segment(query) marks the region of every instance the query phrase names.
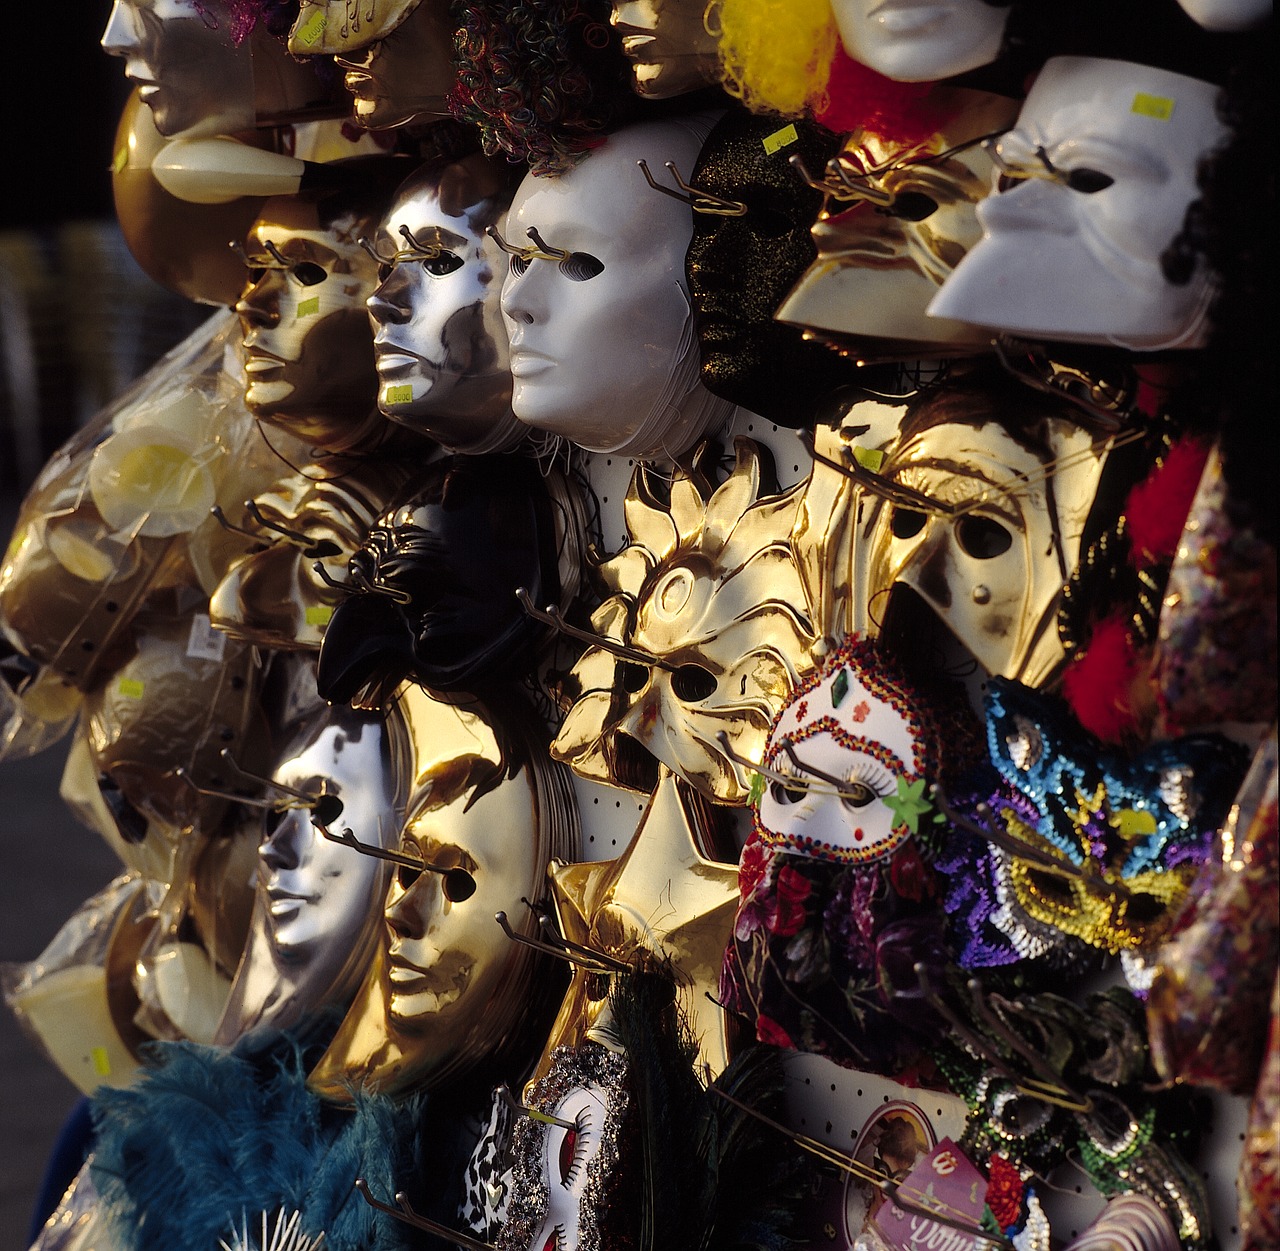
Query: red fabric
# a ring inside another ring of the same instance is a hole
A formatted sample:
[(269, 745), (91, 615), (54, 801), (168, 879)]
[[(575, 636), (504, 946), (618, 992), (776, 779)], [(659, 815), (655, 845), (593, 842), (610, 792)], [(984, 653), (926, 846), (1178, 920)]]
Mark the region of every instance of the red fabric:
[(1138, 569), (1170, 559), (1175, 553), (1209, 453), (1209, 447), (1198, 440), (1186, 438), (1173, 445), (1163, 464), (1130, 491), (1125, 511), (1130, 548), (1129, 563)]
[(1095, 629), (1087, 649), (1075, 657), (1064, 675), (1063, 692), (1080, 724), (1097, 738), (1119, 744), (1138, 730), (1130, 692), (1142, 671), (1141, 660), (1128, 635), (1125, 617), (1118, 613), (1101, 621)]
[(908, 146), (922, 142), (937, 131), (945, 120), (945, 115), (929, 102), (934, 83), (904, 83), (893, 81), (851, 59), (841, 47), (837, 47), (827, 87), (827, 106), (816, 113), (816, 120), (834, 132), (845, 133), (863, 129)]

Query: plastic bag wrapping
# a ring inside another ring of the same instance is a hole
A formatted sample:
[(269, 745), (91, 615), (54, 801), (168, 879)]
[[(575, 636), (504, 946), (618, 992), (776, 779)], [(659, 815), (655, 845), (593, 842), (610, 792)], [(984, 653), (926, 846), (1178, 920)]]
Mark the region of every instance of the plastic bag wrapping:
[(135, 959), (134, 984), (138, 1001), (136, 1023), (150, 1035), (167, 1039), (211, 1043), (231, 989), (231, 980), (247, 942), (256, 881), (259, 822), (256, 815), (213, 835), (187, 835), (178, 842), (173, 874)]
[(235, 316), (226, 311), (211, 318), (55, 454), (26, 497), (0, 571), (0, 629), (20, 655), (48, 669), (81, 691), (89, 692), (130, 653), (133, 620), (144, 601), (158, 586), (196, 586), (207, 596), (221, 579), (227, 566), (253, 546), (253, 539), (221, 526), (209, 511), (215, 505), (238, 511), (242, 500), (278, 478), (281, 454), (298, 456), (301, 450), (285, 435), (283, 454), (267, 445), (243, 402), (244, 381), (239, 352), (241, 329)]
[(106, 1237), (105, 1224), (99, 1217), (100, 1197), (92, 1181), (89, 1162), (85, 1162), (29, 1251), (113, 1251), (116, 1243)]
[[(5, 674), (0, 674), (0, 761), (25, 758), (37, 754), (59, 741), (73, 727), (80, 708), (82, 694), (54, 672), (35, 666), (29, 678), (11, 686)], [(0, 637), (0, 653), (6, 649)]]
[(1240, 1205), (1238, 1225), (1243, 1251), (1263, 1251), (1280, 1245), (1280, 978), (1278, 974), (1273, 994), (1266, 1052), (1250, 1112), (1237, 1187)]
[(29, 963), (0, 965), (0, 981), (6, 1003), (32, 1039), (68, 1079), (86, 1095), (102, 1084), (128, 1085), (137, 1069), (136, 1049), (148, 1039), (133, 1023), (134, 997), (130, 979), (138, 927), (159, 898), (160, 888), (132, 872), (118, 877), (76, 910), (41, 954)]
[(1277, 816), (1277, 736), (1274, 728), (1259, 747), (1219, 838), (1218, 854), (1206, 865), (1167, 943), (1158, 951), (1148, 1002), (1148, 1019), (1153, 1059), (1162, 1078), (1218, 1087), (1238, 1095), (1253, 1092), (1266, 1044), (1267, 1023), (1280, 942)]
[(264, 670), (258, 651), (210, 628), (208, 617), (196, 609), (203, 604), (198, 591), (184, 592), (173, 614), (162, 617), (149, 614), (135, 625), (135, 654), (100, 688), (86, 697), (85, 710), (88, 743), (96, 774), (119, 792), (120, 800), (145, 818), (173, 826), (211, 832), (220, 824), (228, 805), (223, 793), (237, 790), (241, 780), (233, 762), (257, 760), (264, 752), (270, 734), (259, 702)]

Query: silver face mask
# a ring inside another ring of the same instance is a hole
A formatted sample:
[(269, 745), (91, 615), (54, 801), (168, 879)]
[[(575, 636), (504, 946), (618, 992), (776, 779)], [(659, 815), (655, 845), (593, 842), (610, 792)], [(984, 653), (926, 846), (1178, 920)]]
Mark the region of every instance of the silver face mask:
[[(265, 797), (280, 804), (266, 812), (257, 875), (257, 894), (247, 946), (215, 1039), (226, 1044), (264, 1023), (282, 1029), (325, 1004), (339, 1003), (353, 993), (371, 961), (380, 927), (380, 905), (390, 873), (388, 863), (326, 839), (319, 826), (329, 817), (333, 834), (350, 829), (360, 841), (384, 849), (394, 845), (400, 831), (384, 749), (384, 731), (376, 721), (334, 709), (313, 725), (294, 753), (278, 765), (272, 777), (277, 788)], [(342, 803), (335, 817), (282, 788), (316, 798), (333, 796)]]

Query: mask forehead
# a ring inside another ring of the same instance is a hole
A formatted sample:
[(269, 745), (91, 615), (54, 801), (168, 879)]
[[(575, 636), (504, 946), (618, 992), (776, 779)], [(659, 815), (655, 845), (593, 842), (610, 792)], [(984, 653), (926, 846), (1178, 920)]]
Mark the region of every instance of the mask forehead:
[(295, 56), (318, 56), (353, 52), (385, 38), (401, 24), (420, 3), (438, 4), (440, 0), (302, 0), (298, 16), (289, 32), (288, 49)]

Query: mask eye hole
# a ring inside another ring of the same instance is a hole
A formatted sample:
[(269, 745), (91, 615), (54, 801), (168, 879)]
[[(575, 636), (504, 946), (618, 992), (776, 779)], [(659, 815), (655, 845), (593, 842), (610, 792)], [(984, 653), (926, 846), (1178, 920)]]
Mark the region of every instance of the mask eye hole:
[(1114, 184), (1114, 179), (1101, 171), (1083, 167), (1074, 169), (1066, 173), (1066, 183), (1072, 190), (1085, 194), (1094, 194), (1107, 188)]
[(977, 560), (988, 560), (1000, 556), (1009, 550), (1012, 544), (1012, 534), (1005, 526), (989, 518), (973, 515), (967, 515), (960, 518), (956, 526), (957, 541), (966, 554)]
[(292, 274), (303, 286), (314, 286), (324, 281), (328, 275), (326, 270), (321, 266), (313, 262), (302, 261), (292, 268)]
[(798, 786), (787, 786), (777, 780), (770, 782), (770, 793), (773, 800), (780, 806), (791, 806), (801, 802), (807, 795), (805, 788)]
[(265, 814), (264, 825), (264, 834), (268, 838), (274, 834), (284, 819), (284, 809), (271, 809)]
[(449, 251), (443, 251), (437, 256), (423, 259), (421, 263), (424, 270), (433, 277), (443, 277), (455, 272), (463, 267), (464, 262), (462, 258)]
[(511, 255), (509, 265), (511, 274), (515, 276), (522, 276), (527, 270), (530, 263), (530, 258), (519, 255)]
[(685, 702), (701, 702), (716, 692), (717, 680), (710, 671), (698, 665), (687, 664), (679, 667), (672, 676), (672, 689), (678, 698)]
[(590, 254), (579, 252), (572, 252), (568, 257), (560, 261), (558, 265), (559, 272), (572, 281), (587, 281), (599, 275), (605, 268), (604, 263), (594, 256)]
[(415, 885), (421, 876), (422, 871), (405, 865), (401, 865), (396, 868), (396, 881), (401, 890), (407, 892)]
[(470, 872), (460, 867), (447, 871), (443, 876), (443, 888), (445, 896), (450, 902), (462, 902), (474, 895), (477, 888), (476, 880)]
[(251, 267), (248, 271), (248, 275), (250, 283), (258, 283), (262, 278), (267, 270), (263, 267)]
[(561, 1185), (568, 1185), (572, 1173), (578, 1138), (578, 1133), (574, 1130), (567, 1130), (561, 1143), (558, 1162), (560, 1174)]
[(895, 218), (915, 222), (924, 220), (933, 214), (938, 208), (938, 202), (924, 192), (908, 191), (895, 196), (893, 203), (880, 211)]
[(863, 808), (878, 798), (877, 792), (863, 782), (848, 782), (842, 791), (841, 799), (845, 806), (852, 808)]
[(620, 661), (617, 666), (617, 672), (619, 683), (626, 692), (633, 694), (643, 689), (649, 679), (649, 671), (642, 665), (626, 661)]
[(896, 506), (892, 513), (890, 524), (894, 537), (901, 539), (912, 538), (923, 530), (927, 520), (926, 513), (919, 511)]

